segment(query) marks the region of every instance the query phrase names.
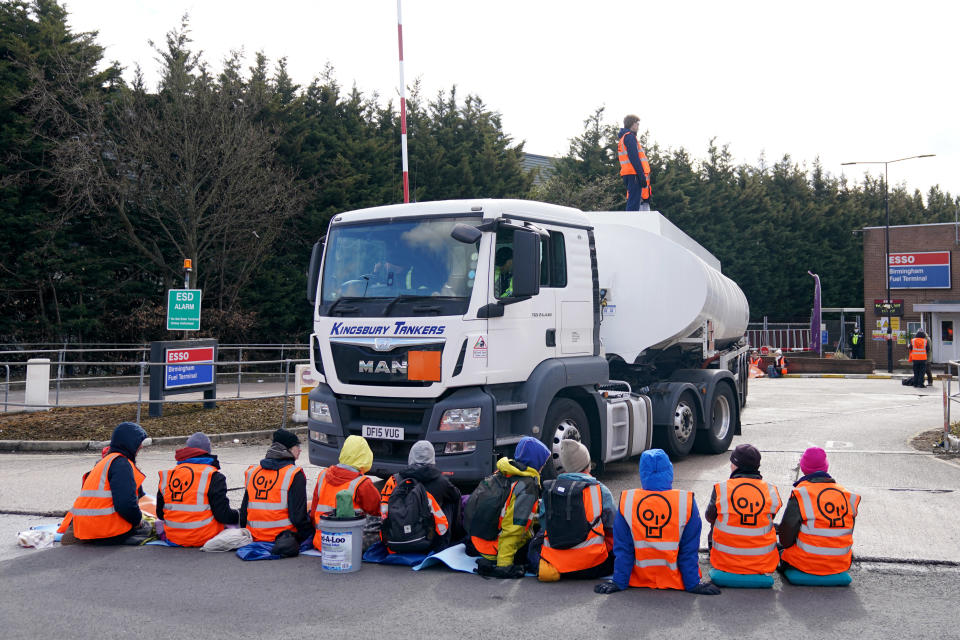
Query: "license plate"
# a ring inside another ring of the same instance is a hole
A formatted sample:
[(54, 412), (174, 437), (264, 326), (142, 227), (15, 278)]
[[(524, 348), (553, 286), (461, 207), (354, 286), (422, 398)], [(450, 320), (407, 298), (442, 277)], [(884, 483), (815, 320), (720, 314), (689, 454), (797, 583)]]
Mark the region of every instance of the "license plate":
[(380, 426), (372, 425), (362, 425), (362, 433), (363, 437), (368, 438), (392, 440), (404, 440), (404, 429), (399, 427)]

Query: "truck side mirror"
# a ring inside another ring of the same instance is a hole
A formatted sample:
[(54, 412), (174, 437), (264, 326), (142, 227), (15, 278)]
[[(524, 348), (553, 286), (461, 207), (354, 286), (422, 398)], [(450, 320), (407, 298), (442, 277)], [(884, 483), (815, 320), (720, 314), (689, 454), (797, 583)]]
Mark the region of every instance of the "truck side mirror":
[(539, 234), (531, 231), (516, 230), (514, 234), (513, 243), (513, 286), (512, 297), (521, 298), (527, 298), (538, 294), (540, 290), (540, 249), (541, 243)]
[(307, 277), (307, 283), (306, 298), (311, 304), (315, 304), (321, 262), (324, 244), (322, 239), (314, 244), (312, 250), (310, 259), (306, 275)]

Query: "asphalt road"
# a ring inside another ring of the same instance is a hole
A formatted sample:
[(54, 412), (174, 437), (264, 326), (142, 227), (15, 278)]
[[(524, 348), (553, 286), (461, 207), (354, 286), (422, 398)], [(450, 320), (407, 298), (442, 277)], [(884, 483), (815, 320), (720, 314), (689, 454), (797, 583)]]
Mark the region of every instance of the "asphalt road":
[(881, 566), (857, 567), (851, 588), (809, 588), (778, 584), (771, 590), (725, 590), (720, 596), (708, 597), (684, 593), (635, 589), (607, 596), (592, 594), (592, 583), (483, 580), (475, 576), (438, 569), (417, 573), (401, 567), (364, 565), (359, 573), (339, 575), (322, 574), (319, 558), (305, 557), (276, 561), (242, 562), (231, 554), (202, 554), (195, 550), (150, 547), (109, 549), (73, 546), (0, 563), (0, 609), (5, 637), (123, 638), (148, 636), (164, 638), (457, 638), (461, 640), (499, 638), (656, 638), (845, 638), (934, 638), (957, 637), (953, 612), (960, 575), (954, 570)]
[[(753, 381), (742, 435), (733, 442), (752, 442), (763, 451), (762, 471), (786, 499), (800, 452), (812, 443), (827, 448), (832, 472), (840, 482), (863, 496), (855, 534), (854, 584), (848, 588), (798, 588), (780, 582), (771, 591), (726, 591), (716, 598), (640, 590), (608, 596), (593, 595), (589, 584), (488, 581), (439, 569), (420, 572), (365, 564), (359, 573), (339, 576), (321, 573), (318, 559), (309, 557), (270, 562), (243, 563), (231, 554), (198, 556), (195, 550), (157, 548), (111, 549), (72, 546), (45, 551), (19, 550), (13, 544), (13, 531), (30, 523), (55, 520), (0, 514), (0, 613), (5, 637), (117, 637), (143, 633), (165, 637), (330, 637), (346, 633), (353, 637), (617, 637), (769, 637), (773, 634), (801, 637), (956, 637), (955, 595), (960, 585), (956, 532), (960, 530), (960, 464), (911, 449), (907, 443), (914, 434), (943, 424), (940, 388), (917, 390), (890, 380), (784, 379)], [(0, 456), (0, 511), (66, 509), (74, 498), (80, 477), (98, 455), (9, 454)], [(694, 456), (676, 465), (676, 486), (695, 490), (702, 513), (711, 485), (727, 476), (727, 456)], [(263, 446), (219, 448), (230, 487), (239, 486), (243, 467), (261, 457)], [(170, 464), (173, 451), (158, 447), (144, 450), (139, 461), (147, 476), (146, 490), (156, 489), (156, 471)], [(638, 485), (635, 462), (610, 465), (603, 479), (614, 492)], [(311, 484), (318, 470), (307, 465)], [(239, 504), (239, 491), (230, 495)]]

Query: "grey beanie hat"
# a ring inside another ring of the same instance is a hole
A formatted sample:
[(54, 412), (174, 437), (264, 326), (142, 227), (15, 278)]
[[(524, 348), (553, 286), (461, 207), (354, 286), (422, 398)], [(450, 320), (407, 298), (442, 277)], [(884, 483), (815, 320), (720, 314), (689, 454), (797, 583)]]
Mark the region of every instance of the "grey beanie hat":
[(185, 441), (185, 447), (196, 448), (201, 449), (207, 452), (211, 452), (211, 442), (208, 436), (201, 432), (195, 432)]
[(588, 449), (581, 443), (571, 438), (561, 440), (559, 460), (564, 472), (573, 473), (581, 472), (589, 468), (591, 461)]
[(429, 442), (425, 440), (421, 440), (414, 443), (411, 448), (408, 458), (408, 465), (421, 464), (435, 464), (435, 451), (433, 445)]

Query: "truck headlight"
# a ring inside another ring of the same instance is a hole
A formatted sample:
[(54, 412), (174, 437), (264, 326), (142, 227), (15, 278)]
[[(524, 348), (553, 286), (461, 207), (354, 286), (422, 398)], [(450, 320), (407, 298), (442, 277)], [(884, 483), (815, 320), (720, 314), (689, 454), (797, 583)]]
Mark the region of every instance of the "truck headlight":
[(311, 430), (309, 433), (309, 439), (319, 444), (329, 444), (329, 435), (325, 433), (320, 432)]
[(481, 409), (479, 406), (473, 408), (451, 409), (444, 412), (440, 422), (439, 431), (452, 431), (479, 429)]
[(468, 441), (464, 442), (447, 442), (444, 448), (444, 454), (451, 454), (472, 452), (476, 450), (476, 441)]
[(309, 401), (309, 417), (319, 422), (330, 423), (332, 424), (332, 418), (329, 405), (325, 402), (314, 400)]

